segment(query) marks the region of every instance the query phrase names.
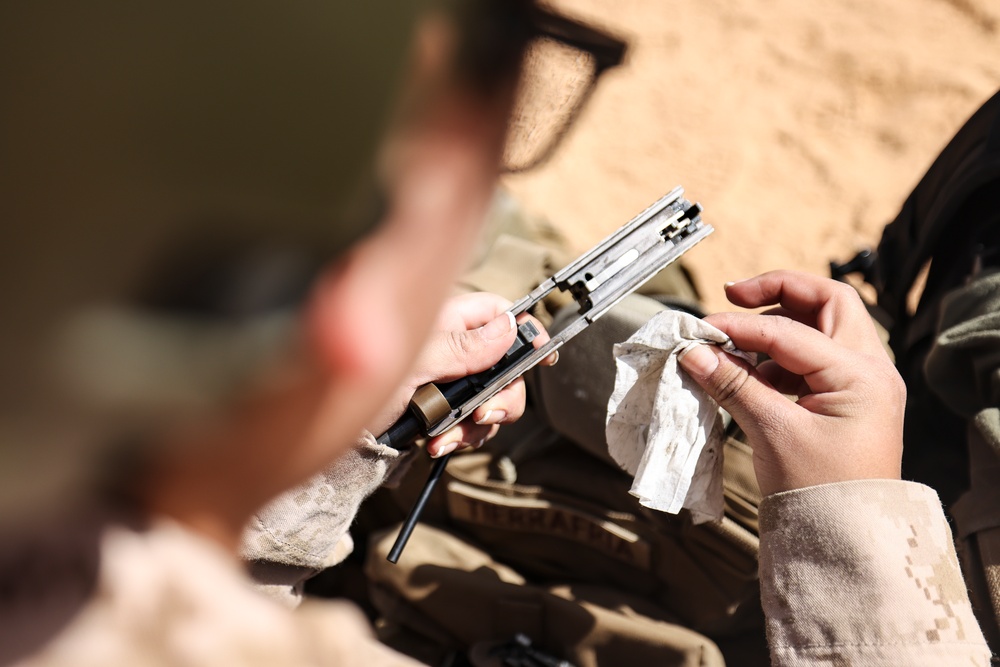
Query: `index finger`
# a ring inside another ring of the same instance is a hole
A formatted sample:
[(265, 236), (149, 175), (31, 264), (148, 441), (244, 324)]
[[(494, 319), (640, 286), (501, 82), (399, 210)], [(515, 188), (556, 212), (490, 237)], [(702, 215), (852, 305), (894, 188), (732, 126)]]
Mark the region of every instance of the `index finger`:
[[(497, 294), (486, 292), (476, 292), (454, 296), (446, 302), (438, 318), (437, 330), (470, 330), (482, 326), (513, 307), (513, 302)], [(517, 324), (522, 324), (526, 321), (532, 321), (538, 333), (532, 344), (536, 349), (547, 343), (550, 339), (548, 332), (538, 319), (527, 313), (521, 313), (516, 318)], [(543, 363), (550, 365), (555, 362), (547, 358)]]
[(781, 270), (769, 272), (747, 280), (727, 285), (726, 294), (730, 301), (736, 305), (749, 308), (755, 308), (779, 304), (796, 319), (811, 326), (849, 349), (869, 353), (875, 353), (884, 350), (864, 303), (854, 289), (847, 284), (807, 273)]
[(785, 317), (746, 313), (718, 313), (706, 317), (705, 321), (715, 326), (728, 335), (739, 349), (766, 354), (784, 369), (803, 378), (811, 391), (818, 393), (841, 390), (844, 385), (844, 371), (852, 372), (858, 358), (850, 351), (816, 329)]

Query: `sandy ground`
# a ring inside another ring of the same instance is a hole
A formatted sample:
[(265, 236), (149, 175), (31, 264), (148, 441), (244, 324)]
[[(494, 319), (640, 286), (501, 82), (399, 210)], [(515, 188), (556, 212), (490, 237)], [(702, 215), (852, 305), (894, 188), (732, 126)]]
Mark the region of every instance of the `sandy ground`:
[(764, 4), (726, 0), (565, 0), (553, 3), (568, 14), (604, 25), (630, 39), (628, 64), (603, 78), (594, 97), (553, 159), (535, 171), (506, 177), (506, 184), (531, 211), (543, 214), (570, 237), (577, 250), (584, 250), (679, 183), (705, 207), (704, 217), (717, 232), (686, 256), (710, 310), (726, 308), (721, 284), (774, 268), (795, 268), (826, 275), (830, 258), (848, 259), (859, 248), (873, 245), (930, 162), (967, 117), (1000, 86), (1000, 0), (772, 0)]

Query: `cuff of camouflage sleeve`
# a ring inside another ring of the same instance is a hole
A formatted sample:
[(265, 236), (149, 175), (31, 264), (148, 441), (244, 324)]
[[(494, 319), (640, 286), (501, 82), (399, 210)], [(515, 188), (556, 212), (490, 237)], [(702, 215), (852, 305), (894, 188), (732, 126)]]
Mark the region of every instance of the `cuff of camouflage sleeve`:
[(973, 614), (937, 493), (921, 484), (891, 480), (865, 480), (812, 487), (768, 496), (760, 505), (760, 567), (762, 602), (767, 619), (773, 665), (814, 665), (818, 655), (835, 664), (880, 664), (879, 655), (892, 655), (896, 664), (988, 664), (989, 653)]
[(348, 531), (361, 503), (381, 485), (401, 453), (378, 444), (370, 434), (365, 434), (329, 468), (305, 483), (284, 493), (271, 501), (255, 515), (244, 530), (240, 551), (242, 558), (248, 561), (262, 561), (318, 571), (342, 561), (351, 551), (353, 547)]

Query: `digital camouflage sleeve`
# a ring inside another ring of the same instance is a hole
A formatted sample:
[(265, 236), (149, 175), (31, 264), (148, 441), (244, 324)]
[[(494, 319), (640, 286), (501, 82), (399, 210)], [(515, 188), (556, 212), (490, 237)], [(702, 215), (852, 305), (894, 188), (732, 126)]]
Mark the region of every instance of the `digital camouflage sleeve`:
[(849, 666), (902, 664), (914, 666), (990, 665), (989, 651), (971, 607), (952, 541), (952, 536), (936, 493), (924, 485), (892, 480), (866, 480), (818, 486), (771, 495), (760, 506), (760, 567), (762, 599), (773, 665), (783, 667), (811, 665)]

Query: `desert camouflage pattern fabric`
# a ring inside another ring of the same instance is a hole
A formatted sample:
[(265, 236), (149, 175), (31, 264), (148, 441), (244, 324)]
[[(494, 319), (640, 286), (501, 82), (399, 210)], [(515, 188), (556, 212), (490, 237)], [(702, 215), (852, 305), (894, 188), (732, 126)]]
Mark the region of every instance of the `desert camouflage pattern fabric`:
[[(255, 592), (234, 559), (215, 545), (171, 522), (160, 521), (143, 529), (131, 529), (120, 523), (106, 523), (94, 534), (100, 558), (96, 570), (77, 567), (48, 570), (50, 584), (39, 578), (32, 605), (19, 598), (0, 598), (0, 619), (19, 619), (19, 626), (30, 631), (32, 624), (52, 629), (62, 621), (65, 626), (34, 656), (11, 663), (20, 667), (80, 667), (118, 665), (145, 667), (172, 665), (207, 666), (266, 666), (311, 667), (325, 665), (368, 667), (407, 667), (417, 664), (376, 642), (363, 615), (356, 608), (340, 603), (309, 601), (293, 614)], [(84, 598), (86, 603), (68, 613), (53, 602), (72, 603)], [(43, 549), (34, 556), (50, 563), (54, 556)], [(11, 637), (0, 633), (6, 649)], [(75, 595), (82, 589), (90, 591), (88, 597)]]
[(245, 528), (240, 549), (240, 556), (250, 564), (250, 571), (262, 592), (292, 607), (300, 604), (305, 581), (319, 572), (344, 560), (355, 548), (349, 530), (362, 502), (382, 484), (394, 466), (407, 457), (401, 452), (377, 443), (371, 434), (365, 432), (353, 448), (321, 474), (279, 496), (262, 509)]
[[(59, 540), (48, 539), (20, 552), (23, 560), (45, 564), (37, 568), (3, 568), (26, 582), (16, 589), (31, 591), (33, 604), (14, 594), (0, 599), (6, 650), (15, 629), (47, 628), (56, 636), (41, 652), (13, 664), (23, 667), (110, 665), (342, 665), (402, 667), (417, 664), (376, 643), (360, 614), (349, 606), (309, 600), (293, 614), (254, 592), (234, 561), (214, 545), (165, 520), (137, 530), (123, 524), (96, 521), (79, 525)], [(774, 666), (786, 667), (805, 665), (989, 665), (989, 652), (974, 619), (939, 502), (930, 488), (908, 482), (864, 481), (822, 486), (770, 496), (761, 505), (761, 582)], [(96, 559), (80, 558), (94, 546)], [(19, 551), (8, 543), (7, 554)], [(65, 560), (65, 568), (50, 567)]]
[(990, 654), (972, 611), (948, 527), (937, 494), (928, 487), (905, 481), (870, 480), (824, 485), (765, 497), (760, 508), (760, 562), (761, 590), (773, 666), (782, 667), (825, 665), (844, 667), (894, 664), (916, 666), (990, 665)]

